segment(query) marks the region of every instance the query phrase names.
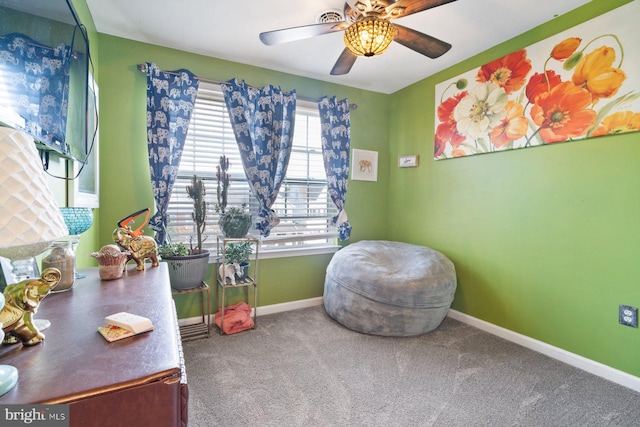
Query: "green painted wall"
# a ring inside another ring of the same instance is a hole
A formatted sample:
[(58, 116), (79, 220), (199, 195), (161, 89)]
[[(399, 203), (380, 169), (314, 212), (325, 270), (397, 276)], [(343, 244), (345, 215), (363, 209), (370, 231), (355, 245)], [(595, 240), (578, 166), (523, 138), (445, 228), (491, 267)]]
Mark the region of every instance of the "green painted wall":
[[(638, 376), (640, 368), (636, 355), (640, 352), (639, 330), (617, 325), (618, 304), (640, 305), (640, 288), (635, 281), (640, 274), (640, 202), (636, 196), (640, 179), (638, 134), (436, 162), (432, 160), (434, 124), (434, 84), (573, 26), (623, 4), (626, 0), (595, 1), (390, 96), (336, 85), (103, 35), (90, 38), (100, 86), (101, 136), (101, 208), (97, 211), (100, 231), (86, 253), (108, 243), (116, 221), (125, 214), (152, 204), (146, 161), (144, 118), (145, 79), (135, 64), (153, 60), (163, 69), (188, 68), (198, 75), (222, 81), (236, 76), (255, 86), (272, 83), (308, 96), (337, 95), (360, 105), (352, 114), (352, 147), (380, 151), (378, 183), (350, 181), (347, 209), (354, 231), (351, 241), (386, 238), (428, 245), (444, 252), (455, 262), (458, 275), (458, 291), (452, 308)], [(261, 263), (259, 305), (265, 305), (320, 296), (329, 255), (266, 260)], [(407, 154), (421, 155), (419, 168), (397, 169), (396, 157)], [(193, 316), (197, 311), (196, 299), (178, 299), (179, 317)], [(73, 0), (84, 20), (85, 0)]]
[(640, 329), (618, 325), (618, 304), (640, 306), (640, 200), (637, 195), (640, 184), (640, 146), (638, 133), (437, 162), (433, 160), (434, 110), (434, 86), (440, 82), (592, 18), (627, 2), (623, 0), (592, 1), (570, 13), (391, 95), (391, 159), (407, 154), (420, 154), (420, 167), (410, 169), (390, 168), (389, 217), (389, 236), (393, 239), (431, 246), (448, 255), (457, 267), (458, 288), (453, 305), (454, 309), (640, 377)]
[[(269, 83), (279, 85), (286, 90), (295, 88), (298, 94), (315, 98), (325, 95), (337, 95), (359, 105), (352, 113), (352, 147), (379, 151), (379, 182), (354, 182), (350, 184), (348, 200), (346, 206), (353, 229), (351, 241), (366, 239), (381, 239), (387, 237), (386, 202), (384, 196), (387, 190), (389, 169), (388, 140), (389, 128), (388, 95), (351, 88), (180, 51), (101, 34), (98, 38), (99, 51), (100, 125), (100, 176), (101, 182), (98, 247), (111, 242), (111, 234), (119, 219), (142, 208), (154, 206), (148, 168), (146, 134), (146, 75), (137, 70), (137, 64), (152, 61), (165, 70), (185, 68), (202, 77), (217, 80), (226, 80), (236, 77), (254, 86), (262, 86)], [(266, 305), (322, 296), (324, 271), (330, 259), (327, 255), (262, 260), (260, 265), (258, 305)], [(179, 317), (196, 316), (197, 300), (181, 296), (177, 301)], [(209, 268), (209, 283), (214, 283), (213, 268)]]

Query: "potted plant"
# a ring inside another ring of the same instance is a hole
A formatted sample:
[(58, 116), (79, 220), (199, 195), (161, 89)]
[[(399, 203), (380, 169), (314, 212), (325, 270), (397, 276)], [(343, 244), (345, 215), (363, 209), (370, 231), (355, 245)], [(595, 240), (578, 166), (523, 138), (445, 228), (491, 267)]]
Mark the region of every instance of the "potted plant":
[(161, 258), (166, 260), (166, 258), (181, 256), (185, 257), (189, 255), (188, 249), (186, 245), (181, 242), (176, 243), (167, 243), (163, 244), (158, 247), (158, 253)]
[(194, 175), (190, 185), (186, 188), (189, 198), (193, 200), (193, 211), (191, 215), (196, 227), (197, 244), (194, 248), (191, 237), (188, 248), (183, 242), (161, 244), (158, 248), (158, 252), (163, 261), (168, 263), (171, 286), (179, 290), (192, 289), (201, 286), (207, 271), (209, 258), (209, 252), (201, 247), (205, 239), (203, 235), (206, 225), (207, 202), (205, 200), (206, 190), (203, 180)]
[(241, 241), (243, 242), (229, 243), (225, 249), (225, 264), (232, 264), (236, 263), (240, 266), (240, 270), (235, 273), (239, 280), (248, 277), (250, 262), (249, 264), (249, 259), (253, 251), (253, 247), (250, 241)]
[(228, 158), (223, 154), (216, 168), (217, 188), (217, 203), (214, 210), (220, 214), (219, 223), (220, 229), (225, 237), (230, 238), (244, 238), (247, 234), (252, 224), (252, 217), (246, 210), (246, 204), (243, 204), (241, 208), (235, 207), (231, 207), (227, 209), (228, 193), (228, 188), (231, 180), (228, 171), (230, 164)]

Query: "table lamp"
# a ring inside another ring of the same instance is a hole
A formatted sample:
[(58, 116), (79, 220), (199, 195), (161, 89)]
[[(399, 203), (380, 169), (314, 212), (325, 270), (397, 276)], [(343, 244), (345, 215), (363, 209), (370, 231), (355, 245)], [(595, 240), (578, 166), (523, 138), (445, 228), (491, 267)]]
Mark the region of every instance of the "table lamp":
[[(5, 127), (0, 127), (0, 213), (0, 256), (10, 259), (13, 267), (13, 279), (15, 283), (35, 276), (33, 258), (44, 251), (56, 240), (69, 234), (53, 194), (47, 183), (47, 179), (33, 139), (23, 132)], [(17, 383), (18, 377), (16, 368), (6, 365), (0, 365), (0, 395), (6, 393)], [(4, 298), (2, 298), (0, 308), (4, 305)]]

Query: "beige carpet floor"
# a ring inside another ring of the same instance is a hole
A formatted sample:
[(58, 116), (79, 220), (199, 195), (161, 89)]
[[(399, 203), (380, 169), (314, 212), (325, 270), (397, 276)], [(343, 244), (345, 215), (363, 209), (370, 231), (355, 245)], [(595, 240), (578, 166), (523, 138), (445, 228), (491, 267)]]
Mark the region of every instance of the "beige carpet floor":
[(190, 394), (189, 427), (236, 426), (587, 426), (640, 426), (640, 394), (447, 317), (437, 330), (419, 337), (401, 338), (371, 336), (348, 330), (327, 316), (323, 306), (258, 317), (257, 329), (226, 336), (213, 333), (211, 338), (186, 342), (184, 348)]

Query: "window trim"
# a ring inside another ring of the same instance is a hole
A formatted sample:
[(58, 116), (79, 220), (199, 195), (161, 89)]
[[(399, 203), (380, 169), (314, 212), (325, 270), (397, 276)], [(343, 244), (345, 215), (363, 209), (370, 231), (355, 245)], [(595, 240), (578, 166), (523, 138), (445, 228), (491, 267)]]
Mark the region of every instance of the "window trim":
[[(288, 249), (277, 248), (269, 249), (265, 249), (261, 246), (259, 255), (259, 259), (272, 259), (305, 256), (323, 255), (336, 253), (342, 247), (337, 244), (335, 245), (327, 245), (312, 247), (314, 246), (304, 247), (296, 247)], [(255, 257), (251, 258), (255, 260)]]
[[(337, 211), (330, 198), (327, 196), (327, 207), (333, 207), (336, 211), (332, 213), (329, 209), (327, 216), (320, 216), (315, 218), (326, 220), (329, 228), (327, 232), (316, 236), (305, 234), (297, 238), (293, 235), (276, 236), (272, 235), (266, 238), (259, 235), (254, 228), (248, 233), (258, 239), (261, 243), (259, 259), (263, 259), (315, 255), (336, 253), (341, 247), (337, 239), (339, 235), (336, 228), (330, 225), (331, 218)], [(207, 221), (214, 223), (218, 217), (213, 208), (216, 198), (216, 191), (215, 168), (217, 162), (213, 162), (208, 170), (195, 170), (199, 177), (204, 178), (209, 185), (207, 197), (210, 205), (207, 216)], [(219, 84), (201, 82), (201, 86), (208, 92), (206, 102), (221, 102), (226, 113), (226, 106)], [(318, 114), (317, 105), (311, 101), (297, 99), (297, 111), (307, 111), (310, 117), (314, 112)], [(176, 178), (176, 183), (189, 179), (193, 172), (189, 172), (182, 170)], [(314, 178), (297, 178), (293, 177), (289, 182), (300, 181), (306, 183), (312, 183)], [(221, 234), (215, 231), (207, 231), (207, 241), (215, 238)], [(284, 243), (289, 242), (299, 242), (299, 244), (283, 246), (279, 245), (271, 246), (270, 242)], [(244, 174), (235, 178), (235, 182), (242, 182), (244, 186), (248, 185)], [(216, 259), (215, 240), (210, 255), (210, 259)], [(305, 240), (326, 240), (326, 242), (304, 244)], [(222, 139), (222, 147), (230, 142)], [(287, 182), (287, 178), (284, 179), (282, 191)], [(237, 194), (243, 193), (245, 189), (239, 189)], [(183, 213), (189, 211), (186, 209), (177, 211)], [(179, 189), (179, 185), (174, 188), (174, 192)], [(230, 187), (230, 195), (235, 191)], [(208, 242), (207, 246), (211, 246), (212, 242)], [(318, 149), (313, 150), (317, 155)], [(176, 202), (173, 195), (174, 207)], [(296, 151), (295, 146), (291, 150)], [(315, 178), (319, 182), (323, 180)], [(178, 233), (182, 236), (186, 233)], [(216, 145), (215, 141), (212, 146)]]

